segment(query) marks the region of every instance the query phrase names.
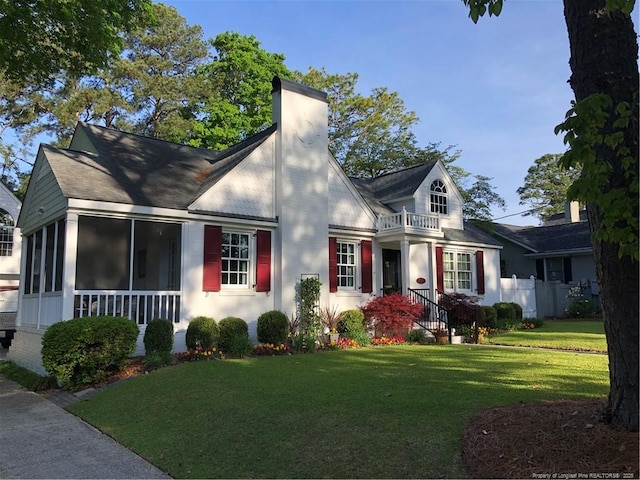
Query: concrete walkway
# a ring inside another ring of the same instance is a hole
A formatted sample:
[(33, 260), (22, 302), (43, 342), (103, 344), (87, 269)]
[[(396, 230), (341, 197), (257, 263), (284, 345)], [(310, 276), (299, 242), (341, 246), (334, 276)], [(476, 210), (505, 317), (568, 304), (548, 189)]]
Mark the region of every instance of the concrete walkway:
[(0, 375), (0, 479), (86, 479), (142, 479), (171, 478), (154, 466), (88, 424), (64, 410), (61, 406), (72, 402), (74, 395), (67, 392), (57, 394), (50, 399), (29, 391)]

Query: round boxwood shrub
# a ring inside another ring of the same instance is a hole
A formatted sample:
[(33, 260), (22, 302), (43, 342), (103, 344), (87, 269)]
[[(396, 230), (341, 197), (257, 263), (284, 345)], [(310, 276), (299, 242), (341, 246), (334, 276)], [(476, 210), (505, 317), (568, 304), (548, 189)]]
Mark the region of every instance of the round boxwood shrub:
[(506, 330), (510, 330), (516, 328), (519, 322), (516, 319), (516, 311), (512, 303), (504, 302), (500, 302), (493, 305), (496, 310), (497, 315), (496, 326), (499, 329)]
[(341, 313), (337, 329), (342, 337), (354, 339), (354, 337), (366, 332), (365, 325), (365, 315), (360, 309), (350, 309)]
[(497, 328), (497, 309), (492, 306), (482, 306), (480, 307), (483, 312), (484, 320), (483, 318), (483, 323), (480, 323), (480, 326), (485, 326), (489, 328)]
[(218, 344), (219, 336), (219, 327), (213, 318), (204, 316), (193, 317), (188, 326), (185, 337), (187, 349), (195, 349), (199, 347), (205, 350), (209, 350)]
[(515, 319), (521, 321), (523, 317), (523, 310), (521, 306), (518, 303), (512, 302), (509, 304), (512, 305), (514, 309), (515, 313)]
[(139, 331), (137, 325), (132, 321), (122, 317), (99, 316), (95, 317), (82, 317), (56, 323), (50, 326), (42, 337), (42, 360), (44, 368), (65, 388), (72, 390), (87, 384), (95, 383), (122, 369), (126, 361), (135, 351)]
[(260, 315), (257, 320), (257, 338), (260, 343), (270, 343), (276, 345), (286, 342), (289, 328), (288, 318), (283, 312), (276, 310), (270, 311)]
[(171, 352), (173, 345), (174, 335), (172, 322), (169, 320), (157, 318), (150, 321), (147, 326), (145, 331), (143, 340), (146, 354), (148, 355), (158, 353)]
[(246, 340), (245, 344), (248, 344), (248, 325), (243, 319), (236, 317), (226, 317), (219, 321), (219, 340), (218, 344), (220, 349), (224, 352), (237, 353), (233, 351), (235, 346), (236, 351), (242, 342)]

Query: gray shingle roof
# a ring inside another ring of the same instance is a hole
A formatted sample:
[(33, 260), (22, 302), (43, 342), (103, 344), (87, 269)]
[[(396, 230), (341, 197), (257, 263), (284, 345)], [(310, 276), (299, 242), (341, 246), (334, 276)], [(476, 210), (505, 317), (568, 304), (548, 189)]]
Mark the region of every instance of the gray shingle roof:
[(494, 224), (495, 234), (501, 237), (518, 243), (526, 247), (533, 253), (539, 253), (578, 250), (592, 248), (589, 226), (588, 222), (582, 221), (580, 222), (568, 223), (544, 226), (530, 227), (524, 227), (502, 224)]
[(503, 245), (493, 237), (481, 229), (468, 222), (464, 222), (464, 230), (445, 228), (442, 229), (444, 234), (444, 240), (448, 241), (481, 244), (491, 245), (500, 247)]
[(365, 186), (374, 197), (381, 202), (389, 202), (401, 198), (412, 196), (437, 162), (432, 161), (386, 174), (373, 178), (365, 178), (357, 179), (357, 188)]
[(43, 149), (65, 197), (168, 208), (184, 209), (207, 188), (213, 184), (248, 155), (274, 131), (272, 127), (223, 152), (181, 145), (101, 127), (80, 123), (77, 128), (82, 129), (95, 148), (96, 152), (82, 152), (45, 146)]

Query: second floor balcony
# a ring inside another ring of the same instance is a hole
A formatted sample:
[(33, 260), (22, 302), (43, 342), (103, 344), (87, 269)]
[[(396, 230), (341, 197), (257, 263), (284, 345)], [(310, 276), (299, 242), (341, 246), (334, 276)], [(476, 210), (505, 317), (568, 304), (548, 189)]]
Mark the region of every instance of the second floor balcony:
[(395, 234), (410, 234), (434, 237), (442, 237), (443, 233), (440, 226), (440, 219), (438, 215), (420, 214), (408, 212), (403, 208), (401, 212), (379, 216), (377, 222), (378, 235)]

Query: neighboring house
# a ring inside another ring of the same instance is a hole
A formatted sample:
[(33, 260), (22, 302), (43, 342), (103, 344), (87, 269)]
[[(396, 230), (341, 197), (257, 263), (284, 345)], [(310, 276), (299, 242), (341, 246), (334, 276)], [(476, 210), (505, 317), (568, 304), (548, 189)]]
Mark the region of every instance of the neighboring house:
[[(570, 286), (581, 285), (585, 294), (594, 296), (597, 303), (598, 290), (596, 268), (586, 211), (580, 211), (577, 202), (567, 204), (565, 213), (553, 216), (541, 226), (527, 227), (493, 223), (493, 236), (501, 241), (504, 247), (501, 252), (501, 277), (510, 277), (514, 275), (520, 278), (528, 278), (533, 275), (539, 282), (537, 287), (538, 311), (540, 316), (550, 315), (557, 316), (563, 314), (567, 304), (566, 296)], [(539, 283), (556, 283), (562, 285), (551, 291), (549, 286)]]
[(462, 225), (462, 198), (441, 162), (433, 162), (368, 180), (349, 179), (328, 150), (327, 94), (277, 77), (273, 81), (273, 126), (224, 151), (214, 151), (194, 148), (80, 123), (67, 150), (41, 145), (18, 223), (24, 234), (19, 329), (8, 355), (13, 361), (40, 371), (40, 340), (47, 327), (60, 320), (103, 313), (130, 317), (143, 329), (154, 316), (170, 319), (176, 328), (175, 349), (184, 349), (184, 334), (190, 318), (203, 314), (219, 320), (230, 315), (245, 318), (255, 339), (257, 316), (274, 308), (291, 315), (296, 309), (296, 286), (304, 276), (316, 275), (322, 283), (320, 304), (342, 310), (364, 305), (372, 295), (395, 291), (435, 298), (434, 290), (457, 291), (478, 295), (484, 305), (499, 301), (499, 243), (481, 231)]
[(20, 229), (15, 227), (21, 208), (21, 203), (5, 185), (0, 182), (0, 317), (7, 313), (14, 317), (17, 310), (18, 290), (20, 274), (21, 235)]

